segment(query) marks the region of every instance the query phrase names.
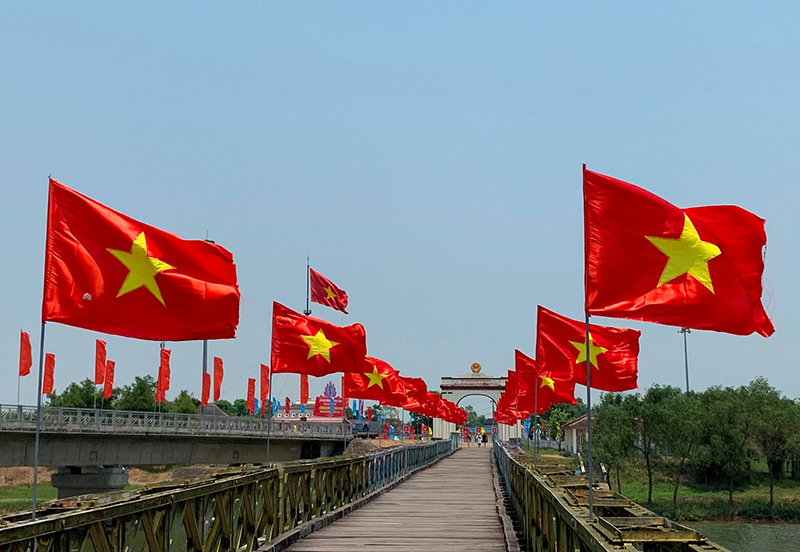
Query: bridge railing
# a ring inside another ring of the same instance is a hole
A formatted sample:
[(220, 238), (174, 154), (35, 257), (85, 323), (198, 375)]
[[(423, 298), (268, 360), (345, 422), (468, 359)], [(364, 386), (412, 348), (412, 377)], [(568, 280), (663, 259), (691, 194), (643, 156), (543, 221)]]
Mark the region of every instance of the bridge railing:
[(534, 464), (532, 457), (517, 447), (496, 441), (493, 448), (499, 472), (514, 514), (519, 524), (518, 536), (522, 550), (601, 552), (621, 551), (632, 552), (643, 550), (651, 552), (730, 552), (724, 548), (709, 541), (694, 530), (659, 516), (609, 489), (597, 480), (593, 486), (593, 516), (589, 517), (588, 498), (588, 478), (576, 474), (565, 466), (540, 460)]
[(37, 520), (31, 521), (29, 512), (0, 517), (0, 552), (112, 552), (173, 552), (181, 551), (224, 552), (233, 550), (251, 552), (285, 532), (365, 496), (415, 469), (428, 464), (454, 450), (454, 442), (448, 440), (392, 448), (364, 455), (292, 462), (276, 467), (230, 470), (211, 479), (174, 483), (112, 495), (79, 497), (65, 501), (55, 501), (37, 511)]
[[(203, 435), (233, 435), (265, 438), (268, 434), (275, 438), (307, 438), (340, 440), (352, 436), (351, 424), (338, 421), (328, 422), (289, 420), (197, 414), (170, 413), (53, 407), (42, 407), (42, 432), (129, 434), (139, 433), (194, 436)], [(0, 405), (0, 431), (35, 431), (37, 412), (36, 406), (11, 405)]]

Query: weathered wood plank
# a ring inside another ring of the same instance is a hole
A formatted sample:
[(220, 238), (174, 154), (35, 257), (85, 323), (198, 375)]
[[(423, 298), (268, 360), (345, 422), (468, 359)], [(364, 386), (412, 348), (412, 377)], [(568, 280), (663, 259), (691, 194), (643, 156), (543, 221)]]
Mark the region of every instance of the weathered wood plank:
[(291, 552), (347, 552), (379, 549), (394, 552), (429, 551), (445, 552), (469, 550), (479, 550), (483, 552), (502, 552), (506, 550), (503, 530), (496, 508), (496, 499), (492, 482), (491, 448), (473, 448), (459, 450), (456, 454), (413, 476), (399, 486), (371, 503), (290, 546), (287, 550)]

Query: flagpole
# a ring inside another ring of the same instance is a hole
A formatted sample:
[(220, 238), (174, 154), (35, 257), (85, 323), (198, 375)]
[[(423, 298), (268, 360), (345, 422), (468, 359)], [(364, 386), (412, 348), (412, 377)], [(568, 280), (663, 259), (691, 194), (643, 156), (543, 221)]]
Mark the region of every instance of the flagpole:
[[(18, 379), (17, 400), (17, 406), (21, 405), (20, 404), (20, 396), (21, 376), (19, 368), (18, 371)], [(20, 345), (20, 358), (21, 356), (21, 352), (22, 348)], [(22, 333), (22, 329), (20, 329), (20, 336)]]
[(591, 343), (590, 337), (589, 318), (588, 309), (585, 313), (586, 328), (585, 343), (586, 369), (587, 401), (587, 443), (588, 485), (589, 521), (593, 521), (594, 516), (593, 509), (593, 468), (591, 444), (592, 443), (591, 436), (591, 351), (590, 347)]
[[(208, 340), (203, 340), (202, 355), (202, 367), (201, 390), (201, 398), (202, 396), (202, 387), (205, 381), (205, 376), (208, 372)], [(202, 405), (200, 406), (201, 424), (201, 430), (203, 425), (203, 417), (207, 406)], [(209, 393), (211, 391), (209, 388)]]
[(307, 285), (306, 308), (304, 313), (307, 317), (311, 314), (310, 305), (310, 258), (311, 257), (307, 256)]
[(38, 381), (37, 396), (37, 414), (35, 435), (34, 461), (32, 491), (32, 508), (31, 519), (36, 520), (37, 494), (38, 474), (40, 443), (40, 434), (42, 415), (42, 395), (43, 377), (44, 355), (45, 331), (46, 324), (43, 320), (41, 327), (40, 338), (40, 351)]
[(683, 327), (677, 332), (683, 334), (685, 363), (686, 392), (688, 393), (690, 388), (689, 385), (689, 376), (688, 353), (688, 343), (687, 334), (691, 333), (691, 329)]
[(534, 463), (538, 462), (539, 440), (539, 427), (538, 404), (538, 393), (539, 383), (538, 381), (539, 377), (537, 376), (534, 381), (534, 418), (535, 422), (534, 435), (535, 440), (534, 445)]
[(269, 372), (269, 393), (267, 399), (269, 404), (269, 408), (267, 410), (267, 465), (271, 464), (270, 463), (270, 455), (271, 435), (273, 404), (271, 399), (273, 390), (272, 373), (272, 364), (270, 361)]

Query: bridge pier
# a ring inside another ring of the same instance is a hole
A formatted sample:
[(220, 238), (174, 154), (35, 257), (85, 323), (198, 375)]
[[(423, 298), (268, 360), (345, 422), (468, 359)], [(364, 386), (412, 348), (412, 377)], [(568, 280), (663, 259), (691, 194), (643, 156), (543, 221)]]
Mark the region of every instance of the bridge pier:
[(57, 498), (61, 499), (81, 495), (122, 490), (128, 483), (128, 473), (122, 466), (63, 466), (58, 468), (58, 473), (51, 475), (51, 483), (58, 491)]

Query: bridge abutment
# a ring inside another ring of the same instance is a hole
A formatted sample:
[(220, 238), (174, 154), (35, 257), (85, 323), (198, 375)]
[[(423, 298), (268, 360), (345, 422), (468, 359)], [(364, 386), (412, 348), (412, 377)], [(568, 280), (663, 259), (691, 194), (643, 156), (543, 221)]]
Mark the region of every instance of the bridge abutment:
[(51, 475), (51, 483), (58, 491), (57, 498), (61, 499), (86, 494), (98, 493), (122, 490), (128, 483), (128, 473), (122, 466), (101, 466), (97, 467), (91, 466), (63, 466), (58, 468), (58, 473)]

